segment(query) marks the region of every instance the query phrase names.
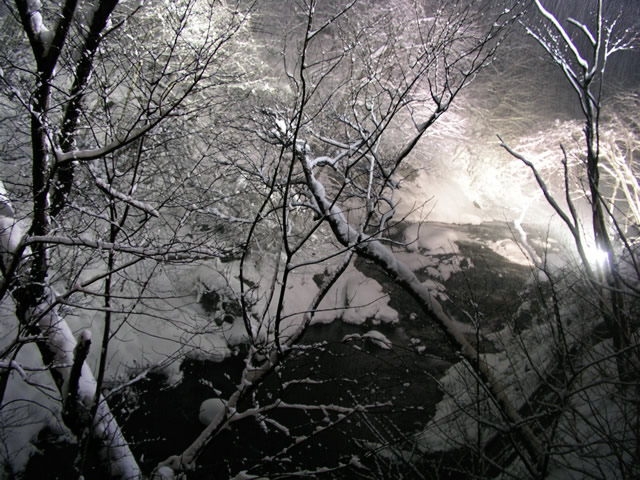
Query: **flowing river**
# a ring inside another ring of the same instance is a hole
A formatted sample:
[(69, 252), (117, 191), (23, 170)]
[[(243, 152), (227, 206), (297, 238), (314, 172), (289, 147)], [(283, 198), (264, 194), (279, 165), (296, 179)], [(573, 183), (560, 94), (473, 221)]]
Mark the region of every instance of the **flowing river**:
[[(354, 456), (369, 451), (359, 460), (371, 468), (381, 459), (370, 452), (384, 450), (385, 462), (410, 470), (422, 460), (412, 441), (433, 415), (436, 404), (444, 397), (437, 381), (459, 357), (433, 322), (419, 313), (419, 308), (407, 294), (386, 280), (373, 264), (358, 260), (354, 266), (363, 274), (380, 282), (389, 298), (389, 306), (398, 312), (400, 320), (394, 325), (348, 324), (338, 320), (328, 324), (310, 326), (304, 338), (305, 348), (293, 355), (254, 392), (254, 401), (261, 405), (271, 404), (276, 397), (288, 404), (325, 405), (325, 409), (307, 411), (295, 408), (274, 409), (266, 418), (252, 417), (236, 423), (212, 442), (192, 478), (227, 477), (253, 465), (259, 465), (262, 472), (279, 473), (309, 471), (348, 463)], [(442, 262), (450, 261), (453, 255), (459, 259), (460, 269), (443, 282), (448, 296), (446, 307), (456, 318), (471, 341), (478, 344), (484, 353), (495, 351), (496, 347), (482, 335), (508, 325), (524, 329), (531, 318), (526, 312), (515, 315), (522, 302), (519, 295), (531, 273), (530, 267), (509, 260), (496, 252), (496, 245), (506, 245), (512, 236), (508, 224), (491, 223), (476, 225), (437, 225), (456, 234), (458, 251), (435, 256)], [(240, 347), (238, 353), (218, 363), (204, 360), (187, 360), (182, 364), (183, 378), (178, 385), (165, 386), (160, 378), (144, 382), (123, 406), (125, 431), (148, 469), (186, 447), (203, 428), (197, 418), (201, 402), (210, 397), (227, 398), (234, 390), (244, 366)], [(427, 272), (417, 271), (421, 280), (427, 279)], [(354, 406), (358, 408), (336, 412)]]

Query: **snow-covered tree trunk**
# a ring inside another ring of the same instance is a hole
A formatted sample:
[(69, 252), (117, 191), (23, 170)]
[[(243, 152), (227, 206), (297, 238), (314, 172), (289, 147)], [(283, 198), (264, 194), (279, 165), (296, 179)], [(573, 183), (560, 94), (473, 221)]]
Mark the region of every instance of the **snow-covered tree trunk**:
[[(229, 7), (225, 1), (125, 2), (114, 0), (43, 2), (36, 0), (5, 2), (6, 21), (18, 34), (14, 45), (2, 49), (3, 59), (10, 59), (0, 72), (0, 87), (14, 113), (18, 133), (9, 135), (16, 151), (31, 153), (12, 160), (30, 170), (26, 178), (17, 178), (18, 168), (3, 169), (0, 180), (12, 188), (0, 189), (0, 224), (1, 256), (0, 301), (15, 310), (15, 320), (21, 334), (4, 353), (15, 354), (24, 342), (35, 341), (59, 391), (63, 422), (79, 441), (76, 467), (79, 477), (94, 466), (84, 462), (99, 450), (106, 476), (137, 479), (142, 473), (101, 391), (108, 372), (113, 336), (112, 313), (121, 313), (119, 328), (132, 316), (151, 277), (157, 259), (191, 261), (193, 256), (218, 256), (223, 241), (204, 234), (194, 240), (187, 225), (205, 210), (179, 193), (192, 188), (198, 169), (216, 170), (203, 163), (218, 150), (210, 125), (232, 117), (228, 110), (214, 118), (211, 112), (231, 102), (230, 84), (236, 87), (250, 77), (244, 68), (245, 57), (230, 60), (228, 45), (248, 19), (247, 9)], [(82, 325), (95, 324), (103, 333), (95, 376), (84, 360), (89, 343), (88, 332), (82, 332), (79, 346), (66, 319), (65, 303)], [(4, 392), (11, 370), (3, 370), (0, 393)], [(136, 286), (114, 293), (116, 283)], [(182, 336), (176, 344), (179, 352), (186, 350)]]
[[(83, 438), (86, 428), (97, 447), (106, 471), (112, 476), (123, 479), (140, 479), (141, 473), (136, 461), (106, 401), (101, 396), (96, 409), (98, 413), (91, 419), (89, 415), (96, 396), (96, 381), (91, 371), (82, 358), (79, 366), (74, 357), (77, 343), (67, 323), (58, 314), (56, 293), (49, 287), (35, 288), (31, 283), (23, 283), (25, 278), (29, 279), (29, 254), (35, 243), (25, 246), (29, 239), (28, 233), (23, 231), (15, 218), (8, 216), (14, 212), (6, 196), (2, 200), (0, 240), (2, 258), (11, 260), (3, 263), (3, 273), (10, 273), (6, 270), (8, 262), (18, 266), (9, 279), (3, 275), (3, 289), (11, 290), (15, 302), (18, 319), (29, 333), (35, 336), (45, 365), (51, 365), (51, 373), (59, 390), (64, 411), (62, 416), (67, 426), (78, 439)], [(84, 343), (90, 340), (88, 332), (83, 332), (80, 337)], [(33, 291), (39, 291), (39, 296), (35, 297)], [(75, 366), (79, 371), (72, 375)], [(0, 182), (0, 192), (5, 189)], [(16, 262), (16, 257), (26, 257)]]
[[(77, 385), (77, 401), (73, 404), (67, 405), (67, 411), (62, 414), (66, 424), (79, 439), (83, 438), (85, 429), (89, 429), (91, 441), (95, 443), (104, 469), (110, 476), (123, 479), (137, 479), (141, 477), (141, 471), (117, 422), (104, 398), (100, 395), (94, 418), (90, 418), (89, 413), (94, 407), (97, 383), (88, 365), (83, 361)], [(45, 363), (53, 365), (52, 374), (61, 393), (65, 396), (71, 395), (69, 388), (71, 370), (75, 360), (73, 354), (78, 344), (67, 323), (59, 317), (53, 304), (56, 296), (51, 291), (48, 299), (40, 304), (36, 310), (21, 321), (30, 325), (36, 325), (43, 339), (38, 344)]]

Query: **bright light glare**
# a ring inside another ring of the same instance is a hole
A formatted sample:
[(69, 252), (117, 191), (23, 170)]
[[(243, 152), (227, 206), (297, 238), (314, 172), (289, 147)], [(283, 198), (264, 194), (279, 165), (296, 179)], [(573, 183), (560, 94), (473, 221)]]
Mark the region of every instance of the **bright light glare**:
[(608, 253), (596, 247), (589, 246), (586, 250), (587, 257), (591, 264), (599, 268), (601, 268), (607, 264), (609, 259)]

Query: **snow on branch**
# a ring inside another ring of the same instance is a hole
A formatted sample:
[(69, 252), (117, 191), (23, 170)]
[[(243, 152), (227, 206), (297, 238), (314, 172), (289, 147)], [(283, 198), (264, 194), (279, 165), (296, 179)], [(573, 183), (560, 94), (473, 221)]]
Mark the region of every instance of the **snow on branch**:
[(506, 394), (504, 387), (495, 375), (490, 366), (481, 359), (477, 351), (460, 330), (455, 320), (444, 309), (436, 298), (436, 294), (418, 279), (410, 268), (397, 258), (392, 251), (377, 240), (361, 235), (350, 225), (339, 207), (327, 199), (324, 187), (315, 177), (311, 166), (313, 162), (308, 155), (302, 156), (301, 161), (307, 184), (326, 220), (340, 243), (355, 250), (358, 254), (372, 261), (383, 269), (386, 274), (418, 301), (424, 311), (439, 327), (484, 383), (501, 411), (510, 428), (516, 428), (535, 462), (543, 458), (544, 452), (543, 445), (537, 434), (529, 427)]
[[(92, 419), (91, 432), (93, 437), (99, 442), (101, 457), (109, 467), (111, 475), (118, 478), (135, 480), (141, 478), (141, 472), (116, 420), (109, 408), (107, 403), (101, 395), (98, 401), (96, 417)], [(52, 362), (56, 365), (74, 365), (73, 353), (76, 349), (77, 343), (67, 322), (58, 315), (54, 307), (57, 296), (52, 289), (46, 289), (45, 297), (37, 307), (28, 313), (28, 319), (37, 320), (38, 327), (46, 334), (47, 347), (54, 357)], [(77, 400), (89, 410), (96, 392), (97, 383), (88, 365), (82, 362), (77, 383)], [(63, 393), (71, 381), (71, 374), (72, 368), (67, 366), (55, 370), (61, 376), (62, 385), (57, 385)]]
[(139, 129), (129, 133), (124, 139), (117, 139), (100, 148), (81, 150), (74, 150), (70, 152), (64, 152), (58, 148), (54, 148), (56, 163), (59, 164), (72, 161), (88, 161), (98, 159), (123, 147), (143, 136), (150, 131), (163, 119), (169, 114), (166, 112), (161, 117), (148, 125)]
[(364, 140), (359, 140), (351, 144), (347, 144), (335, 140), (320, 136), (316, 136), (319, 140), (342, 150), (342, 151), (335, 156), (334, 157), (322, 156), (314, 158), (312, 162), (312, 168), (318, 166), (329, 166), (333, 167), (344, 158), (357, 152), (364, 144)]
[(11, 370), (17, 372), (18, 374), (25, 383), (36, 388), (49, 391), (55, 390), (50, 386), (39, 383), (32, 381), (28, 372), (41, 372), (49, 370), (45, 367), (28, 367), (14, 360), (8, 361), (0, 361), (0, 370)]
[(538, 10), (551, 24), (560, 35), (567, 46), (571, 51), (579, 65), (586, 71), (589, 69), (588, 63), (580, 54), (578, 49), (566, 30), (553, 14), (546, 9), (539, 0), (534, 0)]
[(167, 254), (169, 250), (155, 250), (144, 247), (129, 246), (115, 242), (106, 242), (91, 240), (85, 238), (79, 237), (49, 236), (32, 236), (27, 239), (27, 244), (44, 243), (71, 246), (81, 246), (101, 250), (111, 250), (143, 256), (158, 256)]
[(306, 39), (308, 43), (312, 38), (326, 29), (331, 26), (332, 23), (342, 16), (356, 4), (358, 0), (353, 0), (343, 8), (337, 13), (324, 22), (320, 27), (314, 30), (308, 30)]
[(93, 249), (107, 251), (111, 250), (143, 257), (164, 257), (167, 261), (176, 260), (192, 260), (196, 256), (200, 256), (204, 258), (215, 258), (220, 256), (220, 252), (215, 250), (202, 247), (198, 248), (189, 244), (182, 244), (168, 245), (163, 249), (154, 249), (143, 246), (131, 246), (116, 242), (107, 242), (92, 240), (81, 237), (49, 236), (29, 236), (24, 243), (26, 246), (37, 243), (43, 243), (59, 245), (93, 248)]
[(229, 418), (228, 423), (232, 423), (250, 417), (258, 417), (271, 410), (281, 409), (285, 409), (307, 411), (321, 411), (326, 417), (329, 412), (336, 413), (340, 415), (350, 415), (356, 413), (361, 413), (372, 409), (387, 408), (393, 406), (391, 402), (384, 402), (351, 406), (343, 406), (335, 404), (322, 404), (290, 403), (279, 400), (271, 404), (248, 409), (241, 412), (237, 412), (233, 417)]
[(586, 35), (589, 40), (589, 41), (595, 48), (597, 40), (596, 39), (591, 32), (587, 26), (582, 22), (577, 21), (577, 20), (572, 18), (568, 18), (567, 21), (572, 24), (576, 26), (578, 28)]
[(27, 35), (39, 69), (46, 76), (52, 75), (66, 39), (78, 4), (77, 0), (67, 0), (63, 2), (57, 2), (59, 10), (55, 27), (51, 30), (46, 25), (42, 10), (42, 2), (38, 0), (16, 0), (15, 4), (18, 10), (23, 28)]
[(53, 38), (53, 33), (45, 25), (41, 11), (42, 5), (40, 0), (27, 0), (27, 10), (30, 20), (30, 26), (35, 36), (41, 43), (45, 52), (47, 51)]
[(549, 189), (546, 183), (532, 162), (522, 155), (515, 151), (498, 135), (498, 139), (500, 140), (500, 146), (506, 150), (509, 154), (523, 163), (531, 170), (543, 194), (548, 202), (574, 235), (576, 235), (578, 231), (578, 223), (572, 220), (551, 194)]
[(114, 189), (112, 185), (109, 184), (97, 176), (95, 180), (96, 185), (103, 191), (108, 194), (154, 217), (159, 217), (159, 212), (154, 207), (147, 203), (135, 199), (129, 195), (125, 194)]

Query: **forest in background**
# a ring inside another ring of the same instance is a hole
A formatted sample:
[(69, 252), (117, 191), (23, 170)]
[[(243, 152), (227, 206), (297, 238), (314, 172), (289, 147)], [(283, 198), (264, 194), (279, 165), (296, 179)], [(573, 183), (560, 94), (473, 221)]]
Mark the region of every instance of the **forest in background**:
[(640, 197), (636, 165), (638, 146), (637, 4), (593, 0), (584, 3), (504, 0), (372, 1), (66, 1), (9, 0), (0, 3), (0, 254), (0, 441), (5, 478), (469, 478), (634, 478), (638, 473), (638, 236)]

